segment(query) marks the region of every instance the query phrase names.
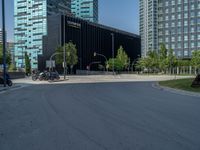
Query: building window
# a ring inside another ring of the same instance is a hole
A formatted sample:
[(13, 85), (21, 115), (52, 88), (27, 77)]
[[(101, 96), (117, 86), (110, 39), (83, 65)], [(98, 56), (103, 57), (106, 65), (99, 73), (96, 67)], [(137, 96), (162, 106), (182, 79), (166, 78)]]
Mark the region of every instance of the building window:
[(181, 41), (181, 36), (178, 36), (178, 41)]
[(181, 14), (179, 12), (178, 16), (178, 19), (181, 19)]
[(195, 35), (191, 35), (191, 40), (195, 40)]
[(184, 13), (184, 18), (188, 18), (188, 13)]
[(166, 29), (167, 28), (169, 27), (167, 22), (165, 25)]
[(178, 21), (178, 22), (177, 26), (181, 27), (181, 21)]
[(188, 28), (186, 26), (184, 29), (184, 33), (188, 33)]
[(172, 44), (171, 47), (173, 49), (175, 49), (175, 44)]
[(182, 43), (178, 42), (177, 46), (180, 50), (181, 46), (181, 44)]
[(181, 55), (181, 51), (178, 51), (177, 54), (179, 58)]
[(185, 20), (184, 22), (184, 26), (188, 26), (188, 21)]
[(175, 20), (175, 15), (172, 15), (171, 18), (173, 20)]
[(195, 28), (193, 27), (191, 27), (191, 32), (194, 33), (195, 32)]
[(188, 56), (188, 51), (186, 49), (184, 52), (184, 56)]
[(175, 27), (175, 22), (172, 22), (171, 25), (171, 27)]
[(184, 43), (184, 48), (188, 48), (188, 43)]
[(173, 35), (171, 38), (171, 42), (175, 42), (175, 37)]
[(200, 40), (200, 34), (198, 34), (198, 40)]
[(195, 43), (193, 41), (191, 44), (191, 48), (195, 48)]
[(169, 42), (169, 38), (167, 36), (165, 39), (165, 42)]

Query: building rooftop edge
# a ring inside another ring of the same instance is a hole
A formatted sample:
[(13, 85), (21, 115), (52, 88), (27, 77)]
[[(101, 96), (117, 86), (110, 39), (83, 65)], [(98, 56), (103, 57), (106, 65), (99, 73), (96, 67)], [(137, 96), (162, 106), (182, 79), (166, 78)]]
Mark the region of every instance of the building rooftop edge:
[[(98, 23), (91, 22), (78, 17), (76, 17), (72, 16), (68, 14), (64, 16), (66, 16), (67, 17), (77, 19), (88, 23), (89, 24), (96, 26), (101, 28), (110, 30), (114, 32), (118, 32), (119, 33), (128, 35), (134, 37), (138, 38), (142, 37), (138, 34), (133, 33), (119, 29), (105, 25)], [(62, 16), (63, 16), (63, 15), (59, 15)]]

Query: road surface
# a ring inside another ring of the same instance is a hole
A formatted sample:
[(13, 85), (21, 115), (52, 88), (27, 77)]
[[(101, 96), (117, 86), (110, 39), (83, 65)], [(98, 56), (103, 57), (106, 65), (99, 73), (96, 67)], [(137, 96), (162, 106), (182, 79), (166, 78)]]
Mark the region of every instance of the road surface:
[(152, 88), (152, 82), (125, 82), (123, 83), (99, 83), (44, 85), (35, 85), (13, 91), (9, 91), (5, 93), (0, 94), (0, 150), (200, 150), (200, 99), (197, 97), (184, 96)]

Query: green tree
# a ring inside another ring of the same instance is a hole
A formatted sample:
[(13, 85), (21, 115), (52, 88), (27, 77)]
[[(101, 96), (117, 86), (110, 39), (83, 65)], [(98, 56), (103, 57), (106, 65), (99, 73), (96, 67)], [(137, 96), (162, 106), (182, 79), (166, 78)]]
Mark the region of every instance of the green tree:
[[(11, 55), (9, 51), (7, 49), (6, 54), (6, 64), (10, 65), (11, 63)], [(3, 46), (0, 42), (0, 64), (3, 64)]]
[(191, 61), (190, 60), (186, 60), (181, 59), (177, 60), (177, 66), (182, 67), (182, 66), (187, 67), (191, 65)]
[[(124, 50), (122, 46), (120, 46), (117, 52), (117, 55), (115, 59), (114, 57), (114, 67), (115, 67), (114, 69), (118, 71), (123, 71), (121, 70), (127, 69), (127, 68), (129, 64), (129, 58), (125, 51)], [(112, 70), (113, 62), (113, 58), (109, 59), (107, 63), (109, 67), (110, 70)]]
[(173, 50), (174, 49), (169, 49), (167, 59), (167, 65), (169, 69), (170, 67), (170, 73), (172, 73), (172, 68), (176, 66), (177, 66), (177, 60), (175, 55), (174, 57)]
[(25, 53), (25, 72), (27, 75), (31, 73), (31, 65), (29, 57), (26, 51)]
[(192, 54), (191, 64), (195, 67), (200, 68), (200, 50), (196, 51), (195, 50)]
[(165, 71), (167, 68), (167, 49), (164, 43), (163, 42), (160, 46), (159, 57), (159, 67), (160, 71), (165, 72)]
[(167, 49), (164, 43), (163, 42), (160, 46), (160, 50), (159, 55), (160, 59), (166, 59), (167, 57)]
[(63, 46), (65, 47), (58, 47), (56, 51), (59, 54), (57, 55), (56, 56), (56, 64), (62, 64), (64, 62), (63, 58), (64, 52), (63, 52), (65, 48), (66, 54), (66, 61), (67, 65), (69, 65), (72, 71), (74, 64), (75, 66), (78, 62), (77, 50), (76, 45), (71, 42), (68, 43), (67, 43)]
[[(196, 51), (195, 50), (192, 54), (192, 56), (191, 63), (194, 67), (199, 69), (200, 67), (200, 50)], [(196, 70), (195, 71), (196, 73)]]
[(138, 69), (145, 70), (143, 69), (148, 69), (149, 71), (150, 65), (150, 59), (147, 57), (143, 57), (139, 59), (136, 64), (136, 68)]
[(148, 72), (150, 71), (155, 72), (153, 71), (158, 71), (159, 65), (159, 56), (157, 52), (155, 51), (149, 51), (146, 57), (143, 57), (141, 58), (137, 61), (136, 68), (144, 70), (145, 69), (149, 70), (148, 71)]

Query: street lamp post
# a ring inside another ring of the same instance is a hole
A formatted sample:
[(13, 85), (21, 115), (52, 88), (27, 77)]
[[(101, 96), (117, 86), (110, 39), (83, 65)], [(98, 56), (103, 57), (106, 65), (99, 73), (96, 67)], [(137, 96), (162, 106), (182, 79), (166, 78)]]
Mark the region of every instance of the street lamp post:
[(3, 37), (3, 71), (4, 83), (4, 87), (6, 87), (6, 44), (5, 29), (5, 4), (4, 0), (2, 0), (2, 23)]
[(63, 54), (64, 66), (63, 64), (64, 70), (64, 79), (66, 79), (66, 54), (65, 41), (65, 15), (63, 15), (63, 33), (64, 31), (63, 36)]
[[(108, 61), (105, 55), (97, 53), (98, 52), (94, 52), (94, 57), (98, 55), (99, 56), (101, 56), (105, 58), (107, 64)], [(106, 63), (106, 69), (108, 73), (108, 68)]]
[(114, 33), (111, 33), (112, 39), (112, 62), (113, 60), (112, 64), (112, 68), (113, 74), (114, 76)]

